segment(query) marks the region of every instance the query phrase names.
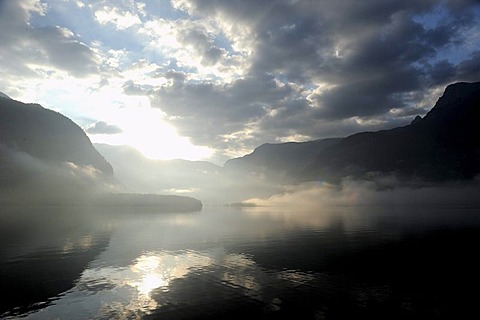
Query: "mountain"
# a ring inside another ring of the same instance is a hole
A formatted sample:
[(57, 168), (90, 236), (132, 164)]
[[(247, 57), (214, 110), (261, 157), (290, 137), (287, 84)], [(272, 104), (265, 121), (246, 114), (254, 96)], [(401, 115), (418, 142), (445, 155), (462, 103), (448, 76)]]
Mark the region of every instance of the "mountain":
[(1, 96), (0, 101), (0, 200), (13, 199), (17, 201), (38, 201), (76, 197), (84, 193), (96, 190), (106, 190), (115, 184), (112, 166), (103, 158), (93, 146), (83, 130), (71, 120), (57, 112), (44, 108), (37, 104), (27, 104)]
[(341, 138), (331, 138), (305, 142), (290, 142), (278, 144), (264, 144), (257, 148), (252, 153), (239, 158), (231, 159), (226, 162), (224, 166), (225, 170), (231, 173), (246, 174), (256, 175), (277, 183), (289, 183), (297, 181), (299, 176), (306, 165), (313, 161), (323, 150), (339, 142)]
[(93, 146), (88, 138), (81, 128), (68, 118), (57, 112), (44, 108), (37, 104), (27, 104), (10, 99), (0, 98), (0, 144), (16, 152), (24, 152), (35, 158), (51, 162), (70, 162), (82, 166), (91, 166), (106, 175), (113, 176), (113, 168)]
[(339, 139), (316, 140), (299, 144), (293, 143), (260, 146), (252, 153), (241, 158), (233, 159), (226, 163), (225, 167), (253, 174), (264, 174), (276, 181), (312, 181), (320, 179), (336, 183), (346, 176), (357, 178), (369, 178), (380, 175), (392, 175), (401, 179), (419, 179), (431, 182), (474, 179), (480, 172), (480, 128), (478, 124), (480, 117), (480, 83), (462, 83), (450, 84), (429, 113), (423, 118), (417, 117), (410, 125), (376, 132), (363, 132)]
[(0, 98), (11, 99), (10, 97), (2, 92), (0, 92)]
[(336, 144), (326, 149), (311, 163), (304, 169), (303, 176), (307, 178), (317, 176), (332, 180), (337, 180), (345, 176), (364, 177), (372, 173), (389, 174), (405, 179), (418, 178), (429, 181), (440, 181), (473, 179), (480, 171), (480, 130), (478, 124), (480, 113), (480, 82), (475, 83), (459, 83), (448, 86), (431, 111), (422, 119), (418, 119), (408, 126), (377, 132), (366, 132), (353, 135), (341, 140)]

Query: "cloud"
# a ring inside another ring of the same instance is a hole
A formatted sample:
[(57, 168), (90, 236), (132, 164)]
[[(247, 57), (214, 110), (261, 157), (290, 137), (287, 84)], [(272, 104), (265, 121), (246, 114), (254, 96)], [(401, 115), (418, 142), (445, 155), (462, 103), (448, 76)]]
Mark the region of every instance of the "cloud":
[[(384, 129), (407, 124), (418, 114), (423, 115), (431, 108), (445, 86), (456, 81), (479, 81), (480, 6), (477, 1), (396, 0), (392, 1), (293, 1), (289, 0), (259, 1), (175, 0), (163, 3), (111, 0), (105, 0), (88, 4), (84, 1), (55, 1), (22, 0), (0, 2), (0, 71), (6, 75), (4, 91), (16, 98), (15, 92), (29, 91), (32, 97), (44, 96), (40, 92), (46, 88), (56, 94), (44, 99), (49, 107), (72, 100), (63, 98), (74, 91), (107, 97), (101, 104), (125, 105), (133, 95), (148, 97), (152, 106), (160, 109), (179, 134), (197, 144), (212, 148), (225, 157), (248, 152), (261, 143), (299, 139), (303, 140), (348, 135), (359, 131)], [(76, 106), (78, 114), (89, 107)], [(112, 121), (103, 116), (90, 118)], [(55, 85), (46, 86), (54, 78)]]
[(201, 56), (201, 63), (207, 66), (214, 65), (227, 53), (223, 48), (223, 50), (215, 45), (211, 35), (208, 34), (205, 29), (199, 29), (197, 26), (196, 28), (192, 28), (181, 30), (178, 33), (177, 38), (182, 45), (187, 46), (192, 46), (195, 51)]
[(85, 132), (92, 134), (118, 134), (123, 132), (123, 130), (119, 127), (115, 125), (110, 125), (103, 121), (97, 121), (92, 125), (86, 128)]
[(170, 121), (179, 131), (183, 135), (191, 137), (192, 141), (201, 145), (214, 145), (218, 148), (229, 139), (229, 135), (236, 133), (248, 134), (249, 124), (264, 116), (273, 105), (282, 100), (294, 90), (291, 86), (278, 83), (272, 76), (262, 75), (237, 80), (227, 84), (220, 84), (213, 82), (176, 82), (172, 85), (163, 87), (147, 93), (152, 97), (152, 105), (160, 108), (170, 116)]
[(456, 67), (457, 74), (461, 76), (465, 81), (472, 81), (472, 82), (480, 80), (480, 50), (479, 50), (472, 53), (469, 58), (459, 63)]
[[(476, 49), (470, 42), (478, 33), (478, 19), (474, 13), (480, 11), (479, 6), (471, 1), (456, 2), (418, 1), (364, 2), (352, 1), (311, 3), (306, 1), (244, 1), (240, 2), (196, 1), (173, 1), (175, 7), (187, 13), (196, 21), (210, 21), (237, 52), (242, 52), (244, 57), (244, 74), (241, 78), (244, 86), (237, 85), (240, 79), (225, 83), (184, 79), (180, 85), (162, 87), (150, 93), (154, 105), (162, 109), (182, 133), (197, 141), (219, 149), (225, 148), (225, 139), (241, 148), (253, 148), (257, 143), (284, 140), (294, 136), (308, 139), (332, 136), (343, 136), (363, 130), (376, 130), (407, 124), (418, 114), (422, 115), (432, 107), (439, 89), (452, 82), (478, 80)], [(181, 43), (194, 46), (201, 56), (212, 43), (212, 39), (205, 30), (186, 29), (177, 37)], [(275, 82), (275, 90), (243, 90), (247, 87), (263, 88)], [(265, 92), (275, 94), (264, 100)]]
[(32, 45), (37, 47), (39, 51), (39, 56), (35, 57), (35, 63), (44, 62), (44, 67), (52, 66), (68, 72), (72, 75), (78, 77), (82, 77), (90, 74), (94, 74), (98, 69), (98, 60), (93, 50), (85, 44), (78, 40), (72, 32), (66, 28), (56, 27), (52, 28), (46, 27), (45, 28), (37, 29), (31, 31), (32, 41)]
[(102, 8), (95, 11), (94, 14), (96, 21), (102, 25), (110, 24), (114, 25), (117, 30), (123, 30), (134, 26), (138, 26), (141, 22), (140, 17), (136, 14), (129, 11), (122, 11), (118, 8), (114, 7), (104, 6)]
[(19, 1), (1, 1), (0, 6), (0, 40), (2, 44), (0, 51), (0, 56), (3, 72), (17, 76), (35, 76), (40, 77), (57, 70), (65, 71), (73, 76), (82, 77), (96, 72), (98, 61), (95, 52), (89, 47), (80, 41), (77, 35), (67, 28), (57, 26), (53, 27), (45, 26), (33, 28), (30, 22), (31, 15), (45, 16), (48, 12), (48, 6), (40, 1), (26, 0)]

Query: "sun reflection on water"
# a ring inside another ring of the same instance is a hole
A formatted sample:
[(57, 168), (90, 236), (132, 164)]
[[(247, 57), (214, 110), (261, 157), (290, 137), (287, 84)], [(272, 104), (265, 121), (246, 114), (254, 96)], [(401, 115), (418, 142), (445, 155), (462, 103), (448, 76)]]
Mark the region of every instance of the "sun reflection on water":
[(152, 290), (160, 287), (168, 285), (167, 281), (161, 276), (158, 274), (151, 273), (153, 274), (148, 274), (142, 277), (141, 283), (137, 286), (137, 288), (141, 294), (145, 295), (149, 295)]
[(85, 270), (79, 283), (78, 287), (104, 297), (104, 301), (111, 301), (110, 303), (102, 305), (100, 309), (99, 315), (121, 317), (141, 313), (147, 313), (161, 306), (152, 296), (153, 290), (160, 289), (167, 291), (171, 281), (186, 276), (192, 268), (203, 268), (212, 264), (213, 260), (207, 255), (203, 255), (196, 252), (187, 251), (171, 252), (163, 252), (153, 251), (145, 252), (135, 259), (130, 266), (122, 267), (105, 266), (97, 268), (92, 268)]
[(161, 261), (159, 256), (153, 254), (149, 255), (143, 255), (136, 259), (136, 263), (129, 268), (136, 274), (139, 274), (141, 278), (140, 281), (135, 281), (128, 284), (137, 288), (138, 292), (142, 295), (148, 296), (153, 289), (163, 286), (168, 286), (168, 281), (164, 278), (162, 274), (158, 273)]
[[(280, 310), (282, 301), (277, 298), (278, 288), (289, 287), (312, 282), (314, 277), (294, 270), (275, 272), (270, 272), (260, 268), (250, 256), (239, 253), (229, 253), (222, 246), (204, 251), (185, 250), (169, 251), (147, 251), (141, 253), (127, 264), (103, 264), (101, 259), (84, 270), (74, 289), (65, 294), (55, 304), (32, 315), (34, 319), (54, 318), (51, 315), (57, 315), (60, 319), (69, 318), (74, 309), (84, 318), (95, 319), (140, 319), (146, 315), (158, 312), (165, 306), (167, 311), (179, 303), (194, 306), (216, 305), (218, 301), (236, 301), (241, 296), (261, 304), (265, 304), (268, 310)], [(187, 279), (187, 282), (175, 283), (179, 279)], [(197, 281), (201, 278), (201, 286)]]
[(206, 267), (212, 263), (212, 259), (206, 256), (186, 251), (188, 252), (178, 253), (149, 252), (142, 255), (135, 260), (133, 265), (130, 267), (133, 277), (132, 281), (128, 281), (127, 284), (137, 289), (140, 295), (149, 296), (153, 290), (162, 287), (168, 287), (171, 280), (183, 277), (188, 273), (190, 268), (197, 267)]

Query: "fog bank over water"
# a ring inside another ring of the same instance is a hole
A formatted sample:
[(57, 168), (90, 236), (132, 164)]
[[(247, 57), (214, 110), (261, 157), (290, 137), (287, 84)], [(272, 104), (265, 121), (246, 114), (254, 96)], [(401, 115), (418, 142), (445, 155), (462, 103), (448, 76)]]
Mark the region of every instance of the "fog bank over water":
[(480, 206), (480, 200), (478, 196), (480, 192), (480, 186), (467, 183), (452, 183), (437, 185), (423, 183), (400, 184), (396, 186), (392, 183), (395, 178), (384, 178), (383, 180), (373, 181), (343, 179), (339, 185), (317, 182), (309, 182), (298, 185), (285, 187), (285, 191), (267, 198), (253, 198), (243, 202), (241, 204), (259, 206), (269, 206), (311, 209), (329, 206), (357, 206), (380, 205), (390, 205), (394, 206), (405, 205), (446, 206)]

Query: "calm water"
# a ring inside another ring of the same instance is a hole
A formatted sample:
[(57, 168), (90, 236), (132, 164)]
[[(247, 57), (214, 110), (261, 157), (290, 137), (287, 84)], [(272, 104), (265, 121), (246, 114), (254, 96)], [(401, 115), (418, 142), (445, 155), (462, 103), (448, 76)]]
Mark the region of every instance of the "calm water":
[(479, 280), (480, 208), (393, 207), (351, 207), (329, 208), (313, 212), (287, 211), (277, 208), (206, 208), (201, 212), (181, 214), (146, 212), (137, 209), (36, 207), (24, 208), (1, 207), (0, 224), (0, 314), (2, 318), (55, 319), (226, 319), (238, 318), (293, 319), (460, 319), (477, 309), (479, 298)]

